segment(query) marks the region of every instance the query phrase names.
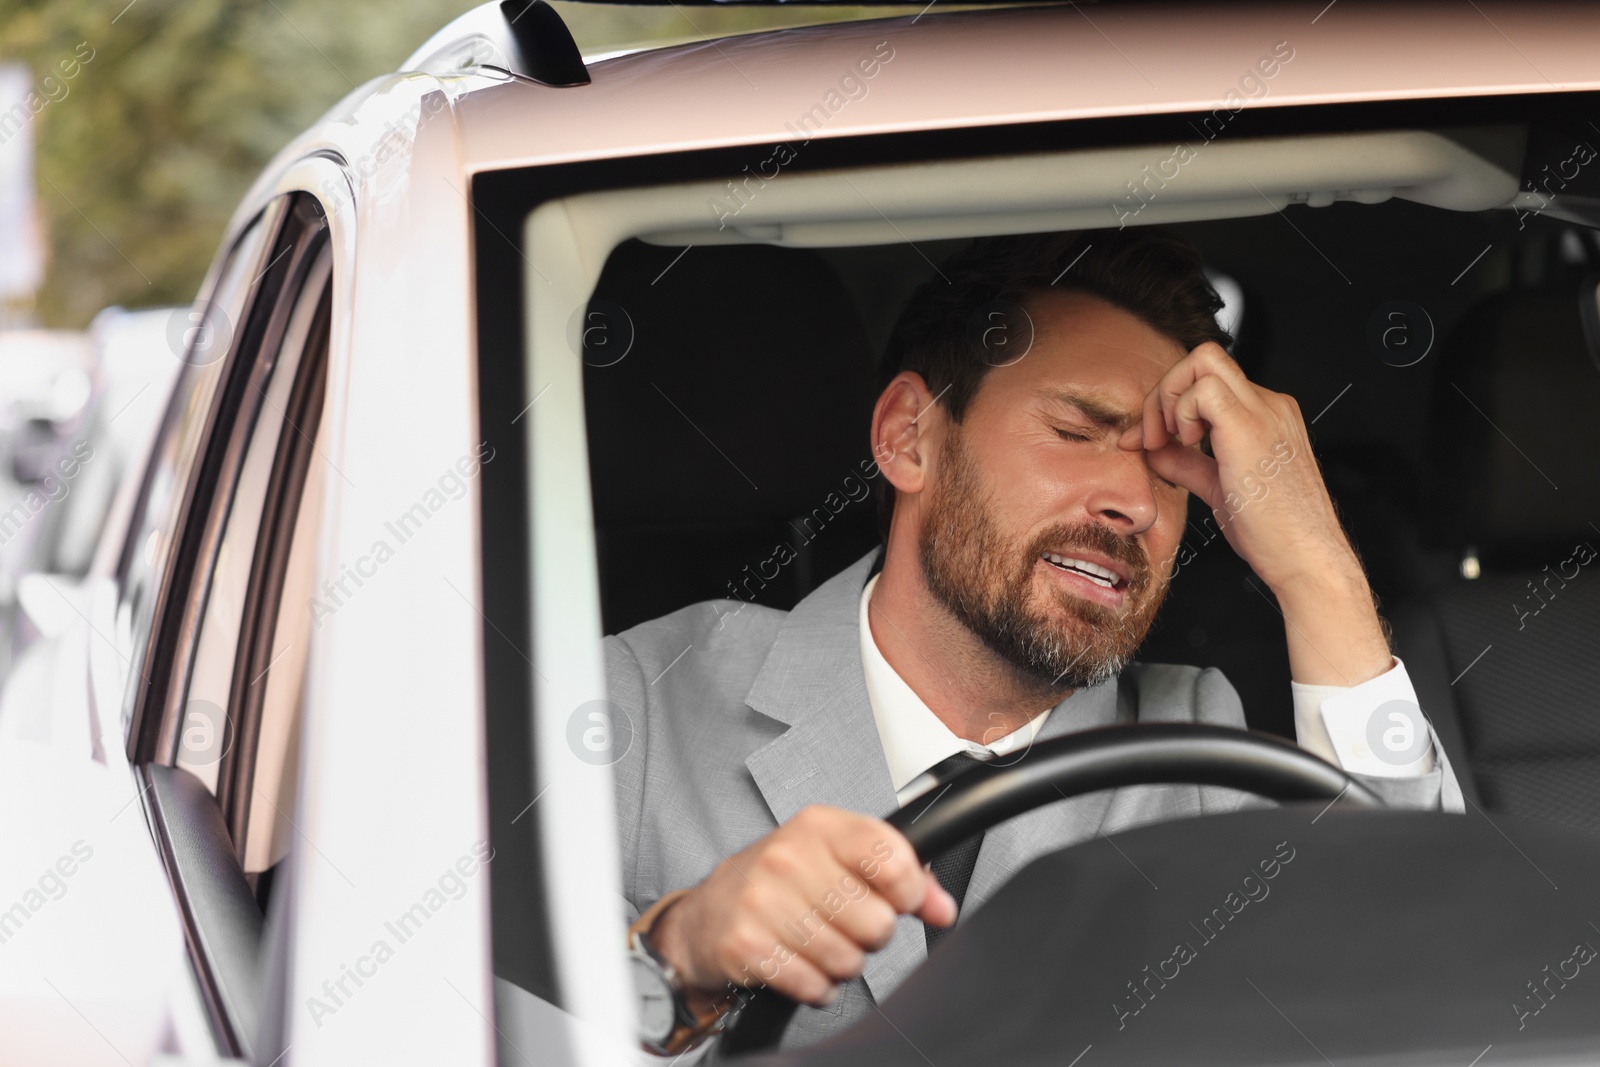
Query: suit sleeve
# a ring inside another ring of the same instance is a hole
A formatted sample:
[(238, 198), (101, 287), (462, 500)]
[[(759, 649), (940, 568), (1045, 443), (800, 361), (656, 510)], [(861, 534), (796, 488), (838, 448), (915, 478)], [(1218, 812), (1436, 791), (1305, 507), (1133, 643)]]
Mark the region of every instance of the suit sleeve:
[(1435, 757), (1435, 766), (1424, 774), (1402, 777), (1380, 776), (1350, 771), (1352, 777), (1369, 787), (1391, 807), (1461, 813), (1465, 810), (1463, 794), (1447, 755), (1431, 723), (1427, 723), (1427, 729)]

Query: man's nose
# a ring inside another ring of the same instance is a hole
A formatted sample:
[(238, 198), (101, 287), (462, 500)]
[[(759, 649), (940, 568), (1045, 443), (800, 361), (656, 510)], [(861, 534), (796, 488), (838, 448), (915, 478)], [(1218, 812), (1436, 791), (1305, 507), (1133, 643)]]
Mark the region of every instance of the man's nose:
[(1103, 475), (1096, 482), (1086, 502), (1089, 511), (1094, 517), (1111, 525), (1120, 535), (1127, 536), (1144, 533), (1154, 525), (1158, 516), (1158, 505), (1152, 482), (1153, 475), (1145, 462), (1143, 451), (1130, 452), (1119, 448), (1108, 450)]

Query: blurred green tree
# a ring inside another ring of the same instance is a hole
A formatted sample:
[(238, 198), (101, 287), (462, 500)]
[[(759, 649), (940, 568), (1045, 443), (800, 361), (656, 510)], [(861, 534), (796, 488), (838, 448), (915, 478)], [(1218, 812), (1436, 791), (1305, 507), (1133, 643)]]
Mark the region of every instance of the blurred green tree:
[(41, 79), (85, 44), (93, 56), (35, 118), (39, 204), (45, 220), (50, 259), (35, 315), (47, 326), (81, 326), (102, 307), (191, 301), (239, 197), (279, 148), (344, 94), (396, 65), (430, 33), (471, 4), (471, 0), (395, 0), (337, 3), (304, 0), (136, 0), (125, 7), (99, 0), (0, 0), (0, 56), (23, 59)]
[[(192, 301), (238, 199), (275, 153), (344, 95), (396, 67), (428, 36), (477, 2), (469, 0), (0, 0), (0, 57), (29, 63), (35, 79), (61, 74), (60, 62), (92, 55), (65, 84), (67, 94), (51, 101), (31, 121), (37, 148), (37, 187), (50, 256), (34, 314), (42, 326), (81, 327), (101, 308)], [(716, 36), (752, 29), (902, 13), (880, 8), (633, 7), (562, 2), (556, 5), (586, 53), (632, 44)], [(0, 113), (16, 103), (0, 100)]]

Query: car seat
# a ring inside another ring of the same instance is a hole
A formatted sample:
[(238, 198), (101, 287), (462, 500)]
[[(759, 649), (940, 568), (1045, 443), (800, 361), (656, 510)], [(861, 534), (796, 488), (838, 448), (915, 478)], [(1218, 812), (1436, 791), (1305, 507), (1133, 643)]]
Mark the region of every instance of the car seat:
[(1536, 817), (1600, 832), (1600, 558), (1600, 366), (1594, 356), (1596, 277), (1570, 274), (1548, 285), (1498, 294), (1473, 307), (1441, 352), (1428, 426), (1432, 477), (1425, 487), (1424, 536), (1453, 550), (1461, 561), (1458, 575), (1403, 602), (1393, 614), (1397, 649), (1455, 767), (1467, 797), (1487, 810)]

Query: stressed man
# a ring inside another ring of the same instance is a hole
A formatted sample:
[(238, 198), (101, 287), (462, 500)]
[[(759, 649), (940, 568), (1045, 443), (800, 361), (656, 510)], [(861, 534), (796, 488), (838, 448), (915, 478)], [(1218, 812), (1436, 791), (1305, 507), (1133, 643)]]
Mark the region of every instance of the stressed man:
[(1192, 493), (1211, 508), (1229, 543), (1273, 593), (1284, 616), (1299, 745), (1352, 773), (1394, 804), (1460, 810), (1460, 789), (1425, 721), (1397, 752), (1373, 750), (1367, 726), (1379, 708), (1416, 699), (1320, 475), (1296, 401), (1253, 384), (1230, 357), (1198, 252), (1168, 234), (1134, 230), (978, 239), (909, 300), (893, 332), (869, 437), (887, 521), (883, 548), (830, 579), (788, 613), (729, 601), (700, 603), (606, 640), (609, 696), (633, 718), (636, 741), (617, 766), (624, 875), (636, 968), (656, 975), (676, 1011), (647, 1013), (647, 1045), (675, 1053), (711, 1033), (730, 987), (766, 984), (804, 1003), (785, 1042), (807, 1042), (850, 1025), (918, 966), (942, 932), (1040, 854), (1155, 820), (1235, 810), (1256, 800), (1228, 789), (1182, 785), (1134, 786), (1049, 805), (995, 827), (930, 872), (881, 816), (920, 797), (970, 760), (1023, 759), (1033, 741), (1110, 724), (1173, 722), (1246, 726), (1238, 695), (1218, 670), (1132, 662), (1168, 591)]

